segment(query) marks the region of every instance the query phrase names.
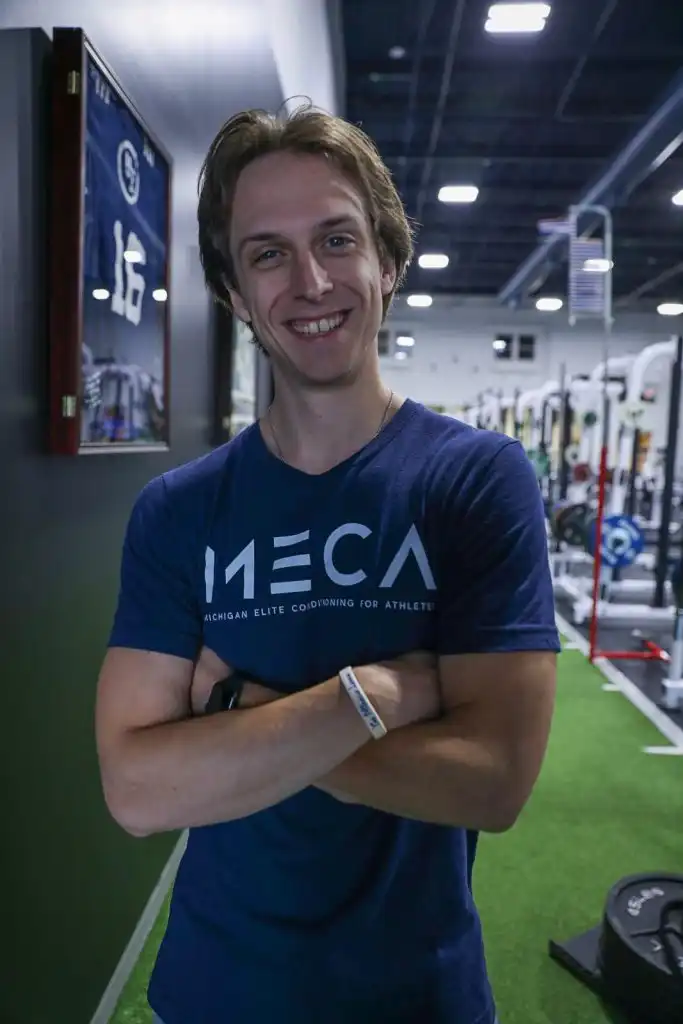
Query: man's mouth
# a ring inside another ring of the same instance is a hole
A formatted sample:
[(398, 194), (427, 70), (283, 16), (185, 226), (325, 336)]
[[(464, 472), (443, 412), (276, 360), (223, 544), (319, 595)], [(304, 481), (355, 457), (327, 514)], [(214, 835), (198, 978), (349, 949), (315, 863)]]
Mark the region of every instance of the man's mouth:
[(288, 321), (289, 328), (295, 333), (299, 335), (311, 337), (319, 337), (331, 334), (344, 326), (351, 312), (347, 310), (327, 315), (318, 319), (296, 319)]

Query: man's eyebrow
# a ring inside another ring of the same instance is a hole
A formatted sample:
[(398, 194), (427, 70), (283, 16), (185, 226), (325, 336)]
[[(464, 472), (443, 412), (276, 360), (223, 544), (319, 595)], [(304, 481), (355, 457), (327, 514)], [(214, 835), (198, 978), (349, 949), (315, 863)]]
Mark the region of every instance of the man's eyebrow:
[[(328, 230), (345, 226), (358, 226), (356, 221), (351, 215), (344, 215), (327, 218), (315, 225), (316, 231), (324, 230)], [(251, 234), (242, 239), (239, 245), (240, 253), (246, 245), (256, 243), (270, 242), (280, 238), (281, 236), (277, 231), (265, 231)]]

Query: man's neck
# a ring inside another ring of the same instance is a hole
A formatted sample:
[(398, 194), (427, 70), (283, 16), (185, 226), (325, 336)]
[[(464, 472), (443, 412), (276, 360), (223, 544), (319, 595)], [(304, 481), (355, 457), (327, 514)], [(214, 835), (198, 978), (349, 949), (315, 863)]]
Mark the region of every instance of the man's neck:
[(372, 440), (391, 419), (403, 401), (378, 379), (357, 383), (336, 391), (312, 393), (277, 384), (275, 401), (260, 425), (267, 445), (276, 456), (296, 468), (311, 474), (321, 474), (349, 458)]

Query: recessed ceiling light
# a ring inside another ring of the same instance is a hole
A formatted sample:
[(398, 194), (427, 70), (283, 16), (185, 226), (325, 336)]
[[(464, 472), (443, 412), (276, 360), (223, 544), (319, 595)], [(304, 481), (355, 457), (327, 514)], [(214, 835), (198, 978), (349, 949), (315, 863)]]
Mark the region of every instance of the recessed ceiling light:
[(406, 55), (406, 51), (404, 47), (398, 46), (393, 46), (389, 51), (389, 56), (391, 59), (398, 60), (403, 59)]
[(587, 273), (607, 273), (612, 269), (614, 265), (612, 261), (605, 259), (589, 259), (584, 262), (583, 271)]
[(660, 315), (673, 317), (683, 315), (683, 304), (672, 302), (667, 303), (663, 303), (658, 306), (657, 311)]
[(396, 339), (397, 346), (404, 348), (412, 348), (415, 344), (415, 339), (410, 336), (398, 336)]
[(424, 254), (419, 257), (418, 263), (420, 267), (424, 269), (445, 269), (449, 264), (449, 257), (444, 254)]
[(468, 185), (448, 185), (440, 188), (438, 195), (439, 201), (446, 203), (472, 203), (476, 201), (479, 194), (479, 190), (476, 186)]
[(683, 190), (681, 190), (672, 197), (672, 201), (674, 205), (679, 206), (683, 206)]
[(427, 308), (431, 306), (433, 301), (431, 295), (417, 294), (407, 296), (407, 304), (412, 307), (419, 308)]
[(543, 312), (557, 312), (563, 308), (563, 302), (561, 299), (548, 297), (549, 298), (539, 298), (536, 304), (536, 309)]
[(404, 351), (399, 351), (395, 353), (395, 359), (398, 360), (406, 360), (408, 357), (406, 352)]
[(539, 33), (545, 29), (547, 20), (551, 12), (550, 4), (526, 2), (528, 3), (498, 3), (491, 6), (488, 13), (488, 19), (485, 25), (485, 30), (491, 34), (516, 34)]

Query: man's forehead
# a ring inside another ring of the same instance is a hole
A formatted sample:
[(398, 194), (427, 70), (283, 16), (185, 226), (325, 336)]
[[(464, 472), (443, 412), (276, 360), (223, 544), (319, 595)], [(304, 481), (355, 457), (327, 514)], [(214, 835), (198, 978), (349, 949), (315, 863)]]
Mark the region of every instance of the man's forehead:
[(362, 201), (341, 200), (336, 197), (328, 197), (326, 201), (314, 202), (311, 196), (297, 204), (292, 197), (284, 198), (279, 197), (262, 205), (236, 207), (233, 219), (233, 239), (239, 246), (250, 240), (256, 241), (278, 236), (311, 235), (321, 231), (361, 228), (368, 225)]

